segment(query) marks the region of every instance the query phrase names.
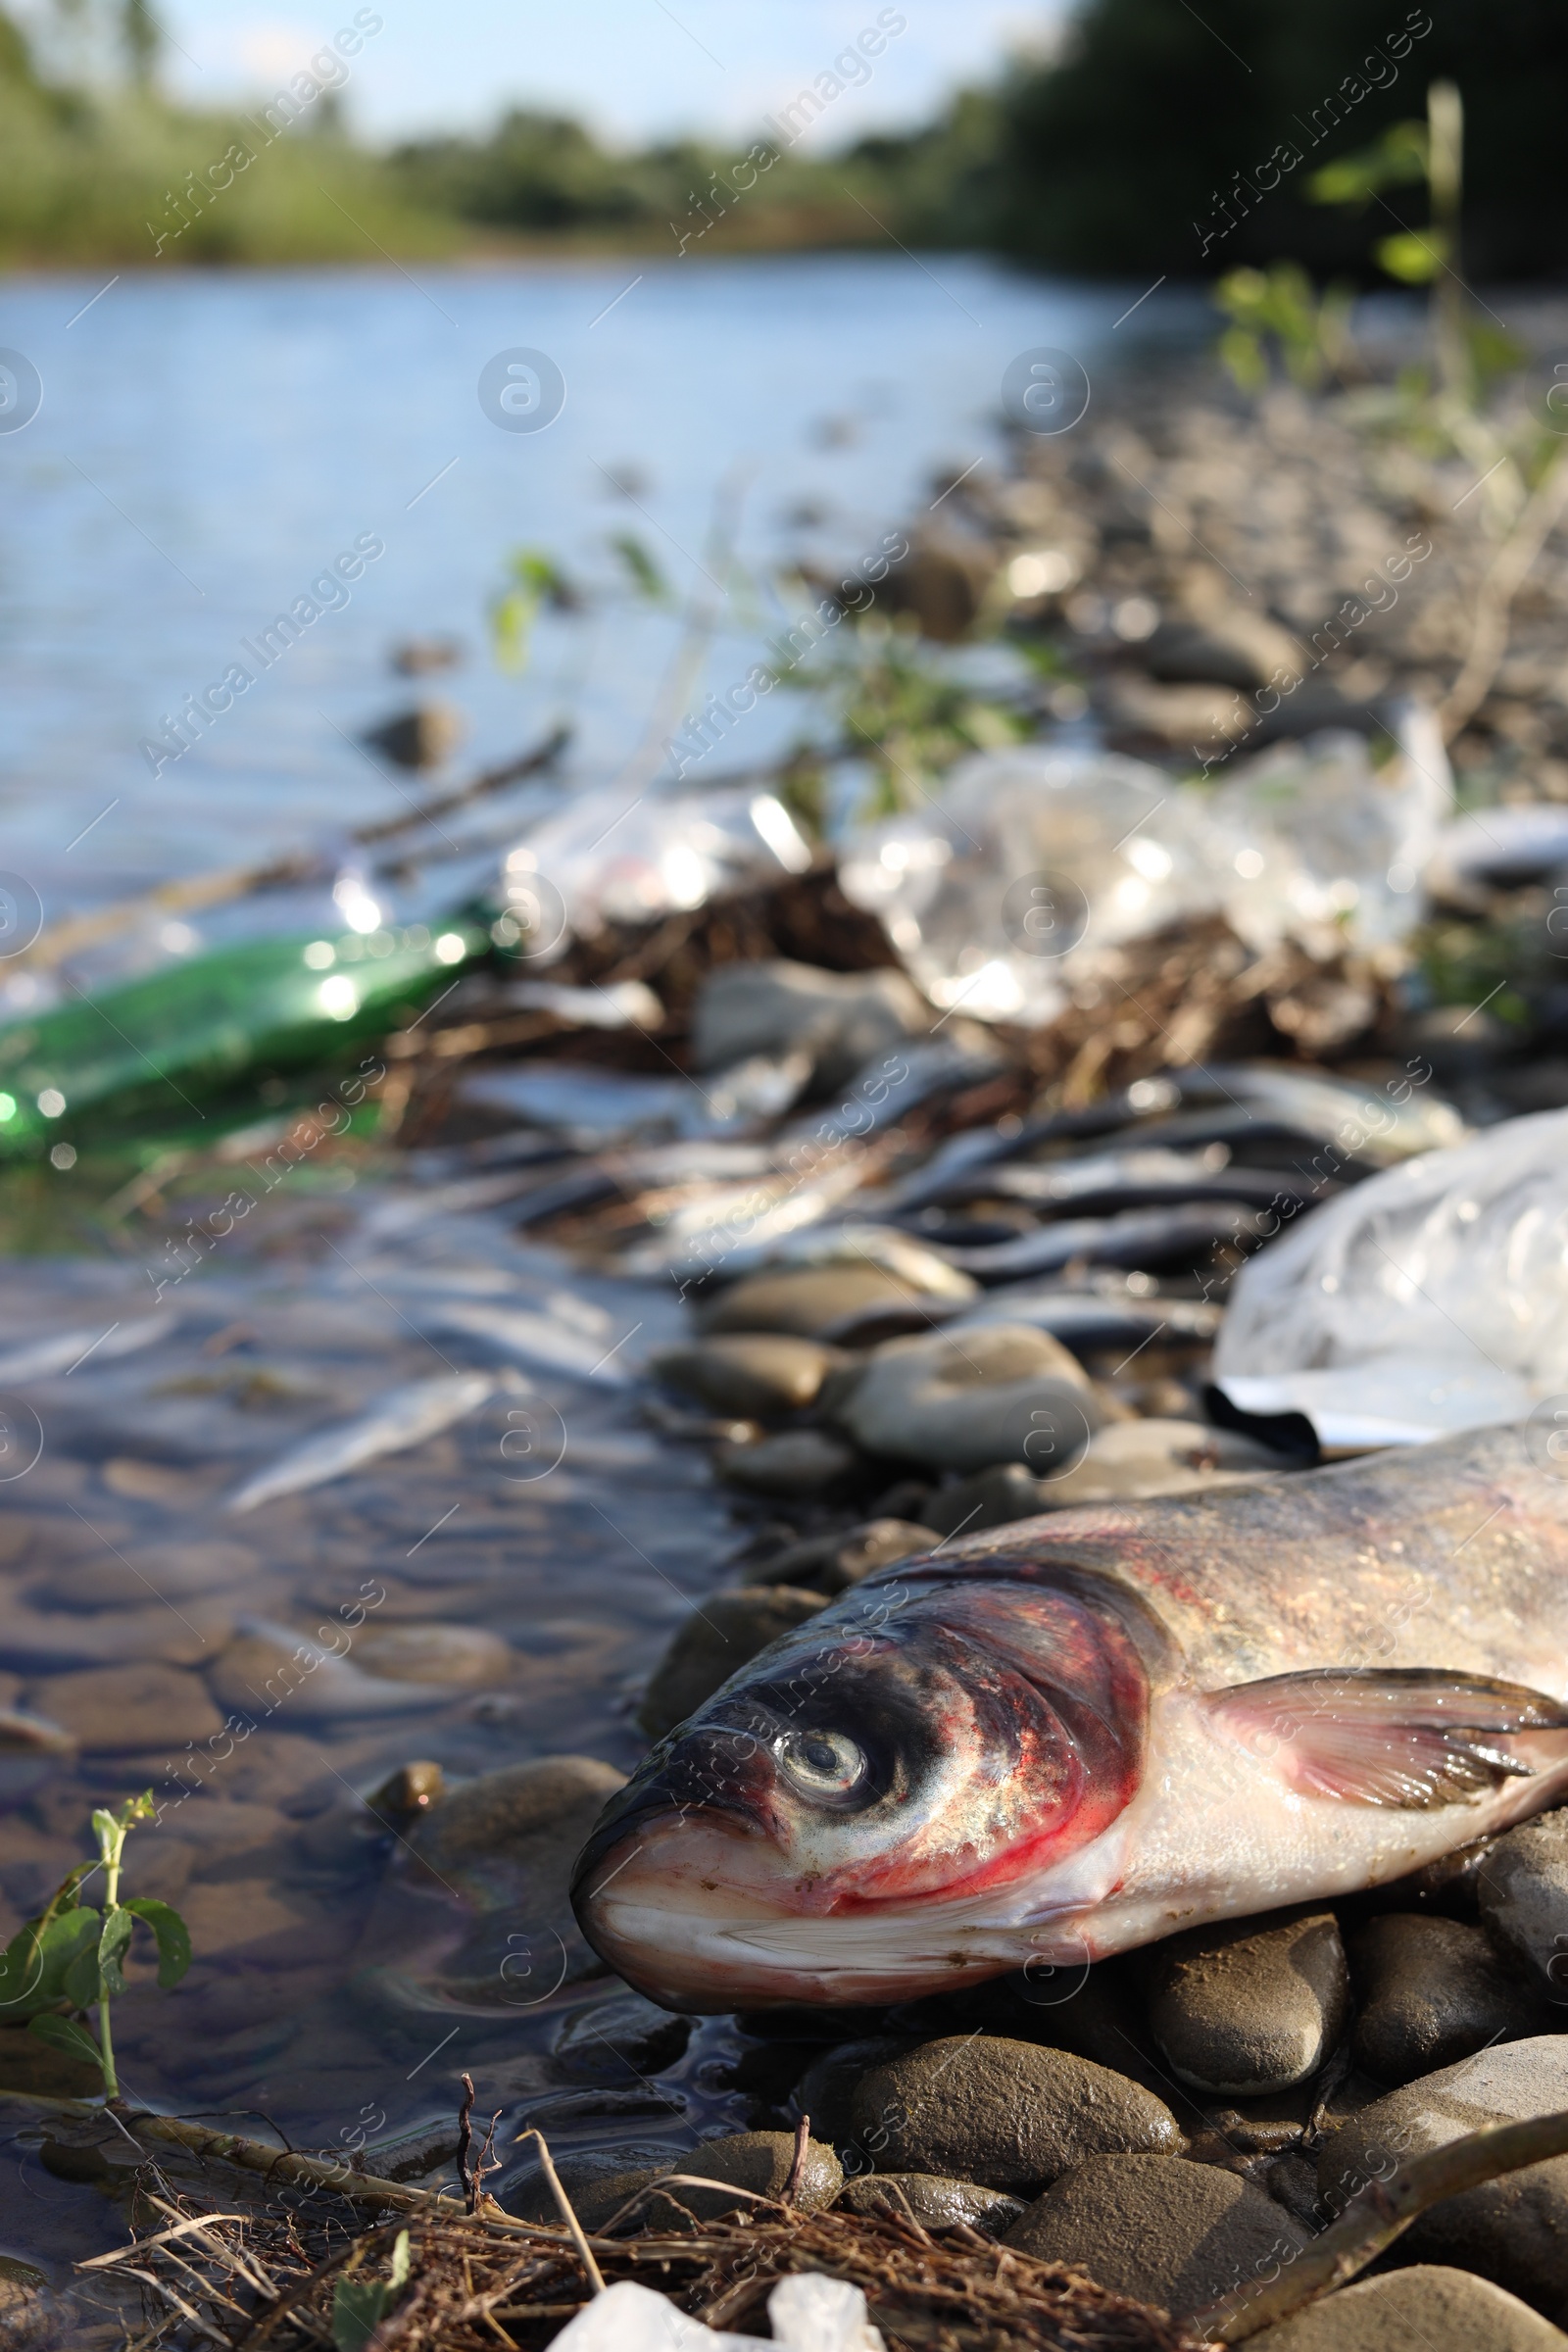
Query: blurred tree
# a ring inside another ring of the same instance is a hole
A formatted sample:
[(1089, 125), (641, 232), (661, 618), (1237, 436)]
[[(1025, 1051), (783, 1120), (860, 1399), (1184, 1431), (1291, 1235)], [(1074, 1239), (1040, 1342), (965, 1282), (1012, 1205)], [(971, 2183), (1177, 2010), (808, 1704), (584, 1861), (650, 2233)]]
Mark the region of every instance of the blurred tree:
[(132, 83), (141, 91), (149, 90), (153, 84), (162, 39), (161, 29), (145, 0), (123, 0), (122, 19), (122, 41)]
[(1200, 16), (1172, 0), (1085, 0), (1054, 62), (1014, 74), (1003, 95), (991, 238), (1019, 255), (1073, 270), (1193, 277), (1290, 255), (1320, 275), (1345, 270), (1375, 281), (1374, 246), (1418, 224), (1397, 185), (1378, 189), (1362, 214), (1323, 210), (1309, 202), (1307, 182), (1320, 165), (1368, 147), (1394, 124), (1423, 115), (1428, 84), (1450, 79), (1462, 89), (1466, 120), (1465, 273), (1490, 278), (1556, 273), (1568, 243), (1568, 173), (1558, 130), (1568, 99), (1568, 13), (1559, 0), (1205, 0)]

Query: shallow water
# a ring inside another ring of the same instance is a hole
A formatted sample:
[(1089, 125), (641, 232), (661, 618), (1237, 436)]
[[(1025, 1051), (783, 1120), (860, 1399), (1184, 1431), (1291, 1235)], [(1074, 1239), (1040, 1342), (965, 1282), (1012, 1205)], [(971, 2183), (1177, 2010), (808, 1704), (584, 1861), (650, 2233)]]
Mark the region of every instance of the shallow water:
[[(637, 743), (681, 619), (630, 600), (610, 537), (635, 533), (681, 599), (702, 582), (716, 491), (727, 478), (741, 493), (736, 552), (755, 569), (794, 557), (852, 564), (930, 502), (929, 471), (995, 454), (1002, 371), (1019, 350), (1065, 345), (1098, 371), (1208, 328), (1202, 299), (1159, 290), (1119, 329), (1112, 322), (1143, 290), (1062, 285), (959, 255), (919, 260), (891, 252), (727, 261), (542, 263), (460, 270), (125, 274), (88, 305), (102, 281), (74, 276), (17, 279), (0, 288), (0, 342), (29, 356), (44, 379), (44, 407), (25, 430), (0, 436), (0, 683), (9, 721), (0, 765), (1, 864), (30, 878), (51, 915), (167, 878), (264, 855), (397, 809), (397, 791), (352, 739), (418, 691), (456, 701), (474, 730), (462, 766), (510, 757), (567, 711), (577, 727), (571, 771), (594, 780), (616, 771)], [(156, 783), (139, 744), (186, 695), (200, 692), (360, 534), (383, 539), (386, 553)], [(503, 676), (485, 651), (485, 607), (517, 545), (548, 548), (591, 596), (583, 615), (541, 617), (527, 672)], [(499, 431), (477, 404), (479, 370), (497, 350), (542, 347), (566, 376), (566, 407), (545, 432)], [(730, 599), (710, 654), (710, 686), (741, 677), (779, 619)], [(418, 682), (386, 675), (388, 643), (424, 632), (457, 633), (473, 657), (463, 670)], [(759, 711), (725, 763), (769, 756), (801, 723), (798, 699)]]
[[(82, 1854), (90, 1807), (152, 1787), (161, 1818), (129, 1838), (126, 1889), (174, 1900), (190, 1924), (196, 1959), (184, 1985), (160, 1993), (146, 1969), (116, 2010), (116, 2040), (128, 2094), (176, 2112), (262, 2111), (296, 2144), (350, 2148), (454, 2115), (461, 2069), (473, 2071), (482, 2108), (506, 2107), (504, 2138), (537, 2118), (564, 2148), (628, 2138), (682, 2150), (742, 2107), (710, 2079), (729, 2027), (701, 2027), (684, 2058), (653, 2085), (597, 2041), (591, 2016), (618, 1985), (575, 1980), (555, 1928), (515, 1910), (479, 1922), (367, 1813), (362, 1798), (404, 1761), (434, 1758), (455, 1782), (542, 1754), (582, 1752), (628, 1769), (645, 1745), (628, 1721), (635, 1684), (737, 1541), (700, 1452), (651, 1433), (624, 1389), (539, 1373), (506, 1387), (445, 1432), (316, 1488), (234, 1514), (226, 1500), (258, 1468), (405, 1384), (504, 1362), (493, 1348), (433, 1325), (443, 1303), (478, 1298), (574, 1320), (627, 1364), (672, 1332), (678, 1311), (667, 1290), (578, 1277), (513, 1240), (504, 1213), (443, 1217), (410, 1187), (393, 1237), (376, 1241), (374, 1208), (327, 1202), (277, 1262), (225, 1262), (164, 1295), (173, 1327), (119, 1357), (103, 1342), (73, 1369), (16, 1383), (6, 1408), (21, 1462), (42, 1433), (42, 1454), (0, 1498), (0, 1693), (78, 1732), (83, 1753), (0, 1814), (0, 1883), (7, 1937)], [(127, 1336), (149, 1322), (145, 1271), (40, 1261), (8, 1270), (7, 1346), (68, 1330)], [(118, 2217), (98, 2191), (52, 2178), (27, 2142), (11, 2141), (18, 2192), (5, 2198), (0, 2250), (62, 2265), (114, 2239)], [(257, 1620), (335, 1650), (373, 1679), (358, 1690), (264, 1674), (266, 1655), (232, 1645)], [(429, 1693), (376, 1672), (426, 1673), (443, 1629), (476, 1629), (504, 1643), (466, 1685)], [(546, 2056), (569, 2017), (587, 2010), (575, 2055)], [(139, 1698), (125, 1687), (151, 1669), (157, 1688)], [(355, 1713), (366, 1694), (393, 1715)]]

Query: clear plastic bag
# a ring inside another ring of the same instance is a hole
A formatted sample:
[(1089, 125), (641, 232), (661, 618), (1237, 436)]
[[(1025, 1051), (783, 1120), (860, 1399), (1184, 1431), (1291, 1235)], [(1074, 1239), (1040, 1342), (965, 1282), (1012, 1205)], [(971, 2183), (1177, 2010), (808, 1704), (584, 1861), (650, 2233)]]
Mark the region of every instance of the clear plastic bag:
[(978, 755), (956, 769), (940, 794), (919, 810), (882, 824), (852, 842), (840, 862), (840, 885), (854, 904), (880, 916), (892, 946), (934, 1004), (987, 1019), (1041, 1023), (1061, 1010), (1075, 959), (1218, 904), (1199, 797), (1146, 763), (1110, 755), (1088, 755), (1024, 748)]
[(1256, 950), (1270, 948), (1289, 935), (1325, 956), (1346, 944), (1370, 951), (1397, 942), (1422, 913), (1420, 880), (1452, 805), (1452, 779), (1437, 724), (1429, 711), (1408, 706), (1391, 756), (1378, 762), (1363, 735), (1339, 729), (1279, 745), (1227, 770), (1207, 798), (1207, 816), (1225, 914), (1239, 935)]
[(1568, 1390), (1568, 1111), (1555, 1111), (1504, 1122), (1459, 1145), (1392, 1167), (1340, 1197), (1254, 1258), (1240, 1274), (1215, 1350), (1213, 1379), (1231, 1402), (1246, 1413), (1304, 1411), (1327, 1446), (1419, 1441), (1452, 1430), (1519, 1419)]
[(1129, 758), (1025, 748), (978, 755), (960, 765), (927, 805), (852, 840), (840, 861), (840, 884), (853, 903), (879, 915), (892, 945), (934, 1004), (987, 1019), (1041, 1024), (1060, 1012), (1072, 983), (1104, 950), (1181, 919), (1219, 912), (1258, 952), (1291, 935), (1316, 955), (1389, 946), (1421, 916), (1420, 876), (1452, 802), (1451, 774), (1431, 714), (1410, 706), (1388, 758), (1376, 760), (1364, 737), (1340, 730), (1282, 745), (1228, 766), (1213, 786), (1194, 786)]
[(511, 923), (510, 945), (538, 964), (564, 952), (569, 936), (594, 937), (611, 921), (647, 922), (808, 866), (812, 853), (781, 801), (771, 794), (744, 788), (672, 798), (629, 798), (617, 785), (580, 794), (535, 828), (502, 862), (503, 923)]

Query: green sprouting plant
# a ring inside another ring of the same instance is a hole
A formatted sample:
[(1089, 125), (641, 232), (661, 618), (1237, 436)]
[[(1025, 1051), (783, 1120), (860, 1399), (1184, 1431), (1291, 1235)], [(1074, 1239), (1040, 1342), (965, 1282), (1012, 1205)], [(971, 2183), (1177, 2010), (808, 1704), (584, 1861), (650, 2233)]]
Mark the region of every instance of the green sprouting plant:
[[(52, 2048), (100, 2070), (107, 2098), (120, 2095), (111, 2029), (111, 2000), (125, 1988), (122, 1965), (139, 1920), (153, 1935), (159, 1954), (158, 1983), (167, 1989), (179, 1983), (190, 1963), (190, 1939), (184, 1922), (170, 1905), (150, 1897), (119, 1898), (126, 1834), (135, 1823), (156, 1817), (151, 1790), (127, 1801), (116, 1814), (99, 1807), (90, 1818), (99, 1848), (97, 1859), (72, 1868), (39, 1917), (25, 1924), (0, 1957), (0, 2023), (24, 2024), (28, 2032)], [(101, 1868), (106, 1879), (101, 1908), (79, 1902), (80, 1887)], [(96, 2005), (98, 2037), (94, 2040), (80, 2020)]]
[(1278, 262), (1265, 272), (1247, 267), (1230, 271), (1218, 282), (1214, 298), (1231, 321), (1219, 339), (1219, 357), (1240, 388), (1251, 394), (1261, 390), (1270, 377), (1271, 354), (1276, 354), (1290, 378), (1305, 390), (1318, 391), (1329, 377), (1349, 373), (1357, 363), (1348, 325), (1354, 297), (1344, 287), (1330, 287), (1318, 298), (1305, 271), (1293, 262)]
[(830, 661), (784, 666), (774, 671), (778, 683), (825, 693), (843, 730), (838, 756), (865, 759), (876, 772), (871, 806), (858, 813), (868, 819), (914, 806), (933, 780), (969, 751), (1006, 749), (1033, 731), (1029, 713), (954, 676), (907, 633), (872, 615), (841, 633)]
[(335, 2352), (365, 2352), (379, 2327), (401, 2297), (410, 2274), (410, 2234), (406, 2229), (399, 2231), (393, 2246), (389, 2277), (384, 2280), (339, 2277), (334, 2285), (331, 2329)]

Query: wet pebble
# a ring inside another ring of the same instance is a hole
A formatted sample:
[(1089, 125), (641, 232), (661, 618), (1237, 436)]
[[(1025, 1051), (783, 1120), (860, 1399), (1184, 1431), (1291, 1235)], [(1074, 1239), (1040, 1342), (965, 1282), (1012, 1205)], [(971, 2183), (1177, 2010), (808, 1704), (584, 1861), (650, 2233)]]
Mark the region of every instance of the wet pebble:
[(651, 1357), (650, 1370), (662, 1380), (699, 1399), (716, 1412), (752, 1417), (804, 1409), (813, 1404), (827, 1376), (847, 1361), (842, 1352), (807, 1339), (776, 1333), (735, 1333), (686, 1347), (667, 1349)]
[(1105, 2287), (1179, 2314), (1192, 2312), (1228, 2290), (1238, 2279), (1290, 2261), (1307, 2245), (1310, 2235), (1265, 2193), (1233, 2172), (1157, 2153), (1091, 2156), (1057, 2180), (1006, 2233), (1006, 2243), (1040, 2259), (1081, 2267)]
[(927, 1506), (931, 1522), (943, 1538), (978, 1532), (1033, 1516), (1047, 1506), (1043, 1498), (1048, 1490), (1022, 1462), (998, 1463), (934, 1492)]
[[(906, 1276), (870, 1263), (787, 1268), (745, 1277), (701, 1303), (695, 1320), (704, 1336), (732, 1333), (786, 1333), (808, 1338), (824, 1338), (875, 1309), (920, 1311), (924, 1294)], [(948, 1299), (930, 1298), (934, 1320), (947, 1309)]]
[(414, 1683), (370, 1672), (352, 1657), (282, 1627), (257, 1626), (236, 1636), (209, 1671), (210, 1688), (221, 1706), (258, 1723), (278, 1716), (300, 1723), (367, 1718), (410, 1712), (442, 1701), (448, 1693), (438, 1681)]
[(446, 1788), (444, 1770), (437, 1761), (416, 1760), (394, 1770), (366, 1799), (368, 1809), (404, 1828), (441, 1800)]
[(1191, 1421), (1147, 1418), (1117, 1422), (1097, 1432), (1077, 1464), (1042, 1483), (1039, 1508), (1064, 1507), (1223, 1487), (1240, 1478), (1280, 1469), (1280, 1458), (1247, 1438)]
[(502, 1638), (479, 1627), (448, 1624), (376, 1624), (364, 1626), (354, 1641), (354, 1658), (368, 1672), (393, 1681), (468, 1687), (505, 1682), (511, 1671), (514, 1653)]
[(1568, 2352), (1568, 2336), (1514, 2296), (1464, 2270), (1435, 2265), (1412, 2267), (1352, 2283), (1283, 2322), (1249, 2338), (1249, 2352)]
[(676, 2063), (685, 2051), (692, 2033), (692, 2019), (666, 2011), (631, 1991), (571, 2013), (557, 2031), (551, 2046), (554, 2057), (574, 2079), (592, 2082), (616, 2082), (634, 2076), (654, 2075)]
[(1020, 1462), (1040, 1471), (1079, 1453), (1103, 1416), (1077, 1359), (1050, 1334), (1022, 1325), (993, 1325), (950, 1337), (939, 1334), (890, 1341), (879, 1348), (844, 1408), (842, 1420), (856, 1441), (869, 1452), (971, 1473), (995, 1462)]
[(988, 2237), (1003, 2238), (1027, 2210), (1022, 2201), (1005, 2192), (935, 2174), (869, 2174), (849, 2181), (839, 2200), (839, 2208), (858, 2215), (917, 2221), (924, 2228), (946, 2228), (963, 2224)]
[(787, 1499), (819, 1500), (844, 1494), (854, 1484), (859, 1460), (852, 1447), (824, 1431), (804, 1428), (767, 1437), (751, 1444), (721, 1446), (714, 1460), (719, 1475), (730, 1483), (757, 1494)]
[(1351, 2045), (1356, 2065), (1388, 2084), (1403, 2084), (1495, 2042), (1522, 2037), (1540, 2029), (1540, 2005), (1502, 1964), (1485, 1930), (1446, 1918), (1393, 1913), (1366, 1923), (1351, 1938), (1351, 1955), (1359, 2004)]
[(72, 1610), (123, 1609), (132, 1604), (173, 1600), (243, 1586), (260, 1577), (263, 1568), (259, 1554), (249, 1546), (222, 1541), (110, 1551), (51, 1568), (46, 1586), (35, 1594), (39, 1605)]
[(862, 2078), (875, 2066), (906, 2053), (911, 2045), (907, 2039), (882, 2034), (840, 2043), (812, 2058), (796, 2084), (794, 2102), (796, 2113), (809, 2117), (813, 2134), (840, 2148), (853, 2138), (852, 2115), (856, 2091)]
[[(564, 2152), (555, 2158), (557, 2175), (584, 2230), (599, 2233), (627, 2199), (675, 2164), (669, 2148), (623, 2143), (612, 2148)], [(562, 2218), (559, 2204), (541, 2166), (534, 2165), (501, 2187), (498, 2199), (509, 2213), (527, 2221), (559, 2225)]]
[(854, 2144), (880, 2170), (934, 2172), (1019, 2193), (1034, 2194), (1090, 2154), (1112, 2152), (1175, 2153), (1181, 2148), (1181, 2132), (1164, 2102), (1124, 2077), (1064, 2052), (1002, 2038), (970, 2036), (928, 2042), (866, 2072), (851, 2102)]
[(1524, 1965), (1534, 1979), (1555, 2001), (1568, 2000), (1568, 1807), (1548, 1812), (1516, 1827), (1497, 1839), (1478, 1869), (1476, 1883), (1481, 1917), (1498, 1943)]
[[(1386, 2178), (1399, 2162), (1494, 2123), (1520, 2121), (1568, 2109), (1568, 2037), (1549, 2034), (1492, 2048), (1411, 2082), (1365, 2107), (1327, 2137), (1318, 2162), (1319, 2190), (1333, 2213), (1374, 2179)], [(1568, 2299), (1562, 2253), (1568, 2239), (1568, 2155), (1522, 2169), (1445, 2200), (1419, 2216), (1398, 2242), (1404, 2261), (1450, 2261), (1493, 2280), (1551, 2316), (1561, 2317)]]
[(729, 1677), (776, 1639), (824, 1607), (824, 1594), (780, 1586), (745, 1587), (709, 1596), (678, 1631), (653, 1675), (637, 1720), (650, 1739), (661, 1739), (699, 1707)]
[(148, 1663), (109, 1666), (54, 1676), (34, 1686), (32, 1697), (38, 1710), (75, 1739), (85, 1755), (112, 1754), (156, 1750), (162, 1757), (189, 1742), (202, 1742), (221, 1732), (223, 1720), (198, 1678), (170, 1665)]
[(145, 1659), (182, 1667), (207, 1661), (226, 1642), (235, 1623), (232, 1606), (204, 1597), (191, 1597), (178, 1605), (104, 1609), (85, 1614), (11, 1601), (0, 1625), (0, 1653), (9, 1665), (37, 1672), (97, 1664), (122, 1664)]
[(836, 1534), (792, 1544), (750, 1572), (753, 1583), (760, 1585), (785, 1584), (832, 1596), (848, 1589), (882, 1567), (930, 1549), (940, 1539), (934, 1528), (885, 1516)]
[(1313, 1913), (1266, 1927), (1248, 1921), (1183, 1933), (1151, 1949), (1147, 1963), (1150, 2031), (1179, 2079), (1202, 2090), (1246, 2096), (1298, 2083), (1315, 2072), (1342, 2037), (1349, 2016), (1349, 1970), (1333, 1914)]

